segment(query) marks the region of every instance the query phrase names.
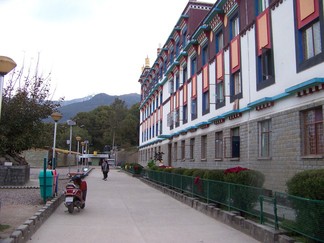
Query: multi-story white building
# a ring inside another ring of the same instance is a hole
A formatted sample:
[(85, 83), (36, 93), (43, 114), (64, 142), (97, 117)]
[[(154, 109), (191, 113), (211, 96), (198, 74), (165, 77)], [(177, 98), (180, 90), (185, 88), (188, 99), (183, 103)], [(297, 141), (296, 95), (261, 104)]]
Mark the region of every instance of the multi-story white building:
[(260, 171), (266, 176), (265, 187), (272, 190), (285, 191), (286, 181), (297, 172), (308, 169), (324, 168), (324, 133), (323, 129), (324, 85), (324, 3), (320, 0), (218, 0), (214, 5), (200, 2), (189, 1), (163, 47), (158, 50), (157, 58), (151, 67), (147, 61), (139, 80), (142, 94), (140, 113), (139, 161), (144, 165), (158, 152), (163, 152), (163, 164), (175, 167), (222, 169), (239, 166)]

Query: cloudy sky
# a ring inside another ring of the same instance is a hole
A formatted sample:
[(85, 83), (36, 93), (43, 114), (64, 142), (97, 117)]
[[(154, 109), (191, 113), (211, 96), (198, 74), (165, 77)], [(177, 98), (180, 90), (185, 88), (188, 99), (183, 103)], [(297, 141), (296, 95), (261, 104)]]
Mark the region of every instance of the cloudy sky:
[[(64, 96), (66, 100), (83, 97), (103, 92), (112, 95), (118, 95), (130, 93), (140, 93), (140, 87), (138, 80), (147, 55), (150, 59), (150, 65), (156, 60), (156, 49), (165, 43), (186, 5), (188, 0), (98, 0), (0, 0), (0, 20), (1, 26), (0, 55), (11, 57), (17, 64), (17, 68), (22, 66), (24, 61), (26, 66), (35, 63), (39, 54), (40, 58), (40, 70), (44, 75), (51, 72), (51, 88), (54, 100)], [(204, 0), (213, 4), (216, 0)]]

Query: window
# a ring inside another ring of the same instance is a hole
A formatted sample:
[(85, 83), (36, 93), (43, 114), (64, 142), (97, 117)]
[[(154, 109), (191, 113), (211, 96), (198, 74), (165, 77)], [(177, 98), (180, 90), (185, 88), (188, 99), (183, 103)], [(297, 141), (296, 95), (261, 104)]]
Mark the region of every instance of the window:
[[(241, 94), (241, 78), (240, 71), (238, 71), (232, 75), (232, 80), (231, 84), (232, 82), (231, 89), (232, 87), (232, 92), (231, 92), (233, 96), (237, 96), (237, 95)], [(234, 99), (236, 98), (234, 97), (233, 97)]]
[(231, 18), (230, 23), (230, 40), (231, 40), (236, 36), (239, 34), (239, 20), (238, 15), (235, 15), (235, 16)]
[(257, 0), (258, 4), (257, 2), (258, 12), (258, 14), (262, 13), (265, 9), (269, 7), (269, 0)]
[(231, 136), (229, 137), (225, 137), (224, 140), (224, 147), (225, 157), (230, 158), (239, 158), (240, 156), (240, 140), (239, 131), (239, 127), (238, 127), (231, 129)]
[(185, 30), (187, 29), (183, 30), (182, 35), (182, 43), (183, 49), (187, 44), (187, 30)]
[(320, 22), (318, 21), (309, 26), (302, 30), (302, 36), (303, 56), (303, 60), (307, 60), (321, 53), (322, 51), (321, 39)]
[(302, 133), (303, 151), (303, 155), (323, 155), (324, 153), (324, 143), (323, 120), (323, 116), (322, 107), (318, 107), (318, 108), (313, 109), (302, 112)]
[(185, 140), (182, 140), (181, 143), (181, 157), (182, 161), (185, 161)]
[(156, 126), (156, 136), (160, 135), (159, 134), (159, 131), (158, 126), (159, 128), (158, 123), (157, 121)]
[(202, 114), (204, 115), (208, 113), (209, 113), (209, 91), (207, 91), (203, 93), (202, 96)]
[(202, 66), (206, 65), (208, 62), (208, 45), (206, 44), (202, 49)]
[(170, 63), (171, 65), (174, 61), (174, 50), (173, 47), (170, 53)]
[(195, 139), (193, 138), (191, 138), (190, 141), (190, 159), (193, 160), (194, 160), (194, 153), (195, 145), (194, 147), (195, 143)]
[(188, 109), (187, 105), (184, 105), (183, 108), (183, 115), (182, 119), (183, 123), (184, 124), (188, 122)]
[(160, 95), (160, 105), (162, 105), (163, 101), (163, 92), (161, 90)]
[(191, 60), (191, 76), (194, 76), (195, 75), (197, 70), (196, 71), (197, 67), (197, 62), (196, 57), (192, 57)]
[(175, 86), (176, 86), (175, 88), (176, 92), (179, 88), (180, 84), (179, 74), (177, 74), (176, 77), (176, 82)]
[(180, 123), (180, 109), (178, 109), (174, 112), (175, 116), (174, 119), (175, 123), (175, 127), (179, 127)]
[(177, 153), (178, 148), (177, 143), (177, 142), (174, 143), (173, 156), (174, 156), (173, 159), (175, 161), (177, 161), (178, 158)]
[(274, 78), (274, 63), (273, 58), (272, 49), (263, 48), (262, 53), (258, 58), (258, 75), (257, 90), (259, 90), (268, 86), (274, 83), (275, 79)]
[(191, 120), (193, 120), (197, 118), (197, 97), (196, 99), (192, 99), (191, 102)]
[(215, 135), (215, 159), (222, 159), (223, 157), (223, 133), (222, 131), (220, 132), (216, 132)]
[(224, 105), (225, 103), (224, 86), (224, 81), (222, 80), (216, 84), (216, 108), (218, 108)]
[(206, 160), (207, 158), (207, 135), (203, 135), (201, 138), (201, 160)]
[(181, 41), (177, 40), (176, 45), (176, 54), (175, 52), (176, 57), (178, 57), (180, 49), (180, 42)]
[(159, 131), (160, 136), (163, 132), (162, 127), (162, 119), (160, 122)]
[(188, 77), (187, 71), (187, 67), (185, 67), (187, 66), (183, 67), (182, 78), (182, 83), (185, 83), (187, 81)]
[(271, 157), (271, 120), (266, 120), (258, 123), (259, 127), (259, 157), (264, 158), (264, 157), (268, 158)]
[[(296, 36), (295, 34), (296, 42), (296, 49), (297, 59), (296, 64), (298, 73), (320, 63), (324, 62), (324, 54), (323, 50), (324, 42), (324, 36), (323, 9), (323, 1), (320, 0), (308, 1), (309, 8), (304, 8), (302, 2), (298, 1), (294, 1), (296, 13), (295, 12), (296, 20)], [(309, 13), (309, 9), (313, 9), (313, 11)]]
[(222, 31), (220, 31), (216, 33), (216, 42), (215, 40), (216, 48), (216, 53), (217, 53), (222, 50), (224, 46), (224, 42), (223, 35)]

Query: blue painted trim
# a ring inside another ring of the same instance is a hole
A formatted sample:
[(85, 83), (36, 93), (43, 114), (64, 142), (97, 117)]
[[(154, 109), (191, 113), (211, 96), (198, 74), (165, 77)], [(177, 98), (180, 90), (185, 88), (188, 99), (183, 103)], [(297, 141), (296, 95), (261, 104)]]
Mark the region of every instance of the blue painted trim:
[(295, 93), (299, 91), (316, 85), (323, 84), (324, 82), (324, 78), (317, 78), (319, 77), (311, 79), (299, 84), (286, 89), (285, 91), (290, 94)]
[(157, 137), (159, 138), (167, 139), (171, 138), (171, 135), (164, 135), (162, 134)]
[(207, 121), (208, 122), (204, 121), (206, 122), (201, 122), (195, 125), (195, 126), (200, 127), (200, 126), (207, 125), (211, 124), (211, 122)]
[(209, 119), (208, 121), (211, 122), (213, 122), (217, 120), (224, 119), (226, 118), (222, 115), (220, 115)]
[(195, 30), (195, 32), (192, 36), (193, 39), (197, 39), (200, 34), (204, 31), (209, 29), (210, 28), (209, 26), (205, 24), (205, 25), (200, 26), (196, 32)]

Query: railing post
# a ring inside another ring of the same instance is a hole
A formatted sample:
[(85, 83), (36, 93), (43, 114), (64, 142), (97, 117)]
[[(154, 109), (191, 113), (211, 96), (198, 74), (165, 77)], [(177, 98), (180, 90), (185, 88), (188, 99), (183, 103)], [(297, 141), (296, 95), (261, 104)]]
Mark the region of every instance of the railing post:
[(261, 195), (259, 196), (260, 208), (260, 224), (263, 224), (264, 223), (263, 212), (263, 196)]
[(275, 229), (278, 230), (279, 228), (277, 213), (277, 204), (276, 193), (273, 200), (274, 209), (274, 213), (275, 225)]

